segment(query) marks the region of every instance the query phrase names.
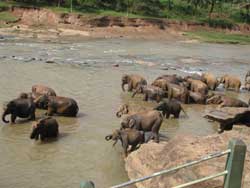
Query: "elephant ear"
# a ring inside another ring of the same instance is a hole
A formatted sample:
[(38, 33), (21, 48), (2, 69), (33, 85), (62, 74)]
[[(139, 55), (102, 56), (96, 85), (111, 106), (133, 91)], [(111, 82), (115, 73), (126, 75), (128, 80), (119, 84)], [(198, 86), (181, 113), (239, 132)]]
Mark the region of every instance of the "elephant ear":
[(128, 126), (129, 124), (129, 128), (133, 128), (135, 125), (136, 124), (136, 120), (132, 118), (129, 120)]

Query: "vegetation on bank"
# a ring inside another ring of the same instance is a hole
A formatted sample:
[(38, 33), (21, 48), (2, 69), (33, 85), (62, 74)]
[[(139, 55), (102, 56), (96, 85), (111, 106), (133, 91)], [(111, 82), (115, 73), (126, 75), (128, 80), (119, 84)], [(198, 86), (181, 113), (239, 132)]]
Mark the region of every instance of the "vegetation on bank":
[(200, 31), (189, 32), (185, 32), (184, 35), (189, 37), (193, 39), (197, 39), (205, 42), (220, 43), (238, 44), (250, 44), (250, 37), (249, 35), (235, 34), (230, 34), (222, 32), (208, 31), (204, 31), (200, 30)]

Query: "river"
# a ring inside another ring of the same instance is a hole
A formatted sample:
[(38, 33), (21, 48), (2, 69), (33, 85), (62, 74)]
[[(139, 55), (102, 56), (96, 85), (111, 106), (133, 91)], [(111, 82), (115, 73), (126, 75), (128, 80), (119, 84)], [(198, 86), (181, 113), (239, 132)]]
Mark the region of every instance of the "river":
[[(55, 89), (58, 95), (71, 97), (78, 101), (80, 112), (77, 118), (56, 117), (60, 125), (60, 136), (57, 141), (45, 143), (37, 142), (29, 139), (32, 123), (19, 119), (15, 125), (0, 123), (0, 187), (9, 188), (32, 188), (36, 187), (47, 188), (61, 187), (60, 188), (78, 187), (81, 180), (93, 180), (97, 187), (108, 187), (127, 180), (120, 144), (113, 148), (111, 142), (106, 142), (104, 137), (118, 127), (120, 120), (115, 117), (115, 113), (120, 104), (127, 103), (132, 106), (140, 106), (152, 107), (157, 105), (153, 102), (143, 102), (141, 96), (131, 99), (130, 94), (121, 92), (120, 81), (123, 73), (137, 73), (142, 75), (150, 82), (159, 75), (163, 74), (176, 73), (182, 75), (193, 72), (206, 71), (212, 72), (218, 76), (228, 73), (240, 76), (242, 80), (249, 67), (250, 59), (250, 46), (198, 43), (192, 44), (176, 41), (177, 42), (115, 39), (75, 41), (44, 42), (31, 40), (17, 40), (13, 38), (9, 38), (0, 41), (0, 103), (2, 107), (8, 101), (16, 97), (22, 92), (31, 90), (31, 86), (35, 84), (45, 84)], [(208, 121), (201, 116), (212, 106), (192, 105), (185, 105), (184, 107), (188, 114), (188, 119), (182, 114), (180, 119), (165, 120), (160, 131), (170, 139), (177, 134), (185, 134), (206, 135), (216, 133), (217, 125)], [(229, 94), (247, 101), (249, 95), (245, 92), (238, 94), (229, 91)], [(45, 112), (38, 109), (37, 116), (42, 116)], [(57, 62), (51, 65), (44, 62), (50, 60)], [(113, 67), (112, 64), (119, 64), (119, 67)]]

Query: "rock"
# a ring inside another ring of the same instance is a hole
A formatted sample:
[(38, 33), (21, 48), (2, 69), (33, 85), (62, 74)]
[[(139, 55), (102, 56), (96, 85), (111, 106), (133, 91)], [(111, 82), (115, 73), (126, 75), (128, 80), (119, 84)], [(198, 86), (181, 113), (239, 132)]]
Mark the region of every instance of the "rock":
[(119, 64), (112, 64), (113, 67), (119, 67)]
[(44, 63), (53, 64), (56, 62), (52, 60), (48, 60)]
[[(240, 127), (235, 130), (219, 135), (218, 134), (202, 137), (187, 135), (179, 135), (167, 142), (153, 143), (143, 144), (140, 148), (129, 155), (125, 160), (125, 164), (126, 170), (130, 179), (133, 179), (145, 176), (164, 169), (168, 169), (191, 161), (199, 159), (209, 154), (214, 153), (219, 151), (223, 151), (227, 149), (229, 140), (233, 138), (238, 138), (243, 140), (248, 147), (245, 162), (243, 180), (243, 188), (247, 188), (250, 187), (250, 149), (249, 151), (250, 143), (250, 130), (245, 127)], [(218, 158), (216, 158), (200, 164), (180, 170), (176, 172), (154, 178), (137, 184), (137, 188), (162, 188), (171, 187), (210, 175), (221, 172), (225, 169), (226, 156)], [(191, 188), (223, 188), (223, 178), (217, 178), (194, 185)]]

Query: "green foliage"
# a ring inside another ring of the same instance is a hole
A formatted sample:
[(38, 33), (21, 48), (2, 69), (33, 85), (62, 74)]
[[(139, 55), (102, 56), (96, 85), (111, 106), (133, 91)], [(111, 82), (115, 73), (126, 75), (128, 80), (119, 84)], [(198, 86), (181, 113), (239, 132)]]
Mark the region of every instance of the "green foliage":
[(233, 28), (234, 24), (232, 21), (225, 19), (203, 19), (205, 20), (200, 20), (205, 23), (206, 23), (211, 27), (216, 28), (231, 29)]

